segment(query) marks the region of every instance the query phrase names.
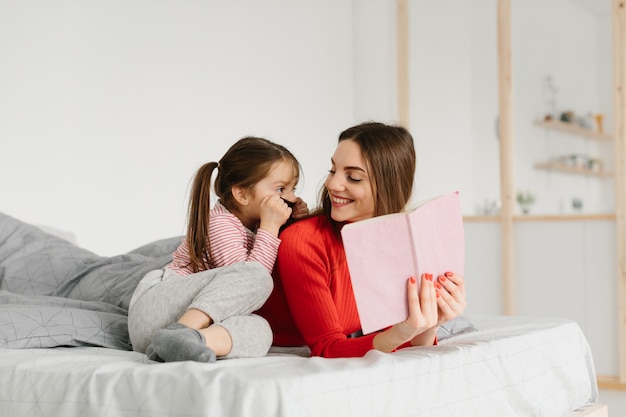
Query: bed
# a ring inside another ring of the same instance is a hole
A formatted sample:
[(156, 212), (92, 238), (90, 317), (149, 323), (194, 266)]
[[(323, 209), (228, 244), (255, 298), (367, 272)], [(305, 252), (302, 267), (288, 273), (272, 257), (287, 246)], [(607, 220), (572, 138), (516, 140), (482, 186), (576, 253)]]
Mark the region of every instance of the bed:
[[(117, 257), (103, 258), (12, 217), (0, 213), (0, 387), (0, 416), (290, 416), (527, 416), (607, 416), (607, 408), (597, 403), (598, 394), (592, 352), (578, 324), (567, 319), (495, 316), (472, 316), (466, 318), (476, 329), (444, 333), (438, 346), (409, 348), (388, 355), (373, 350), (362, 358), (331, 359), (307, 357), (306, 348), (274, 349), (264, 358), (223, 360), (208, 364), (191, 362), (161, 363), (149, 361), (145, 355), (130, 350), (126, 328), (125, 307), (136, 280), (145, 270), (167, 263), (168, 253), (180, 238), (166, 239)], [(103, 294), (94, 300), (93, 293)]]

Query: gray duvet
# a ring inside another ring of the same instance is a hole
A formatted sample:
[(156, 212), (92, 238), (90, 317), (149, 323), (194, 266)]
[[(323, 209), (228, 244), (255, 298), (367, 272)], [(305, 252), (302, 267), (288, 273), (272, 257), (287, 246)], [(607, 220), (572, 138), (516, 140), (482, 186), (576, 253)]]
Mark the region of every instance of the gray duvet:
[(110, 257), (103, 257), (76, 246), (70, 242), (47, 233), (37, 227), (20, 221), (0, 212), (0, 348), (38, 348), (62, 346), (96, 346), (131, 350), (127, 327), (127, 312), (130, 299), (138, 283), (148, 271), (165, 267), (171, 260), (171, 255), (180, 243), (181, 237), (175, 237), (154, 242), (122, 255)]

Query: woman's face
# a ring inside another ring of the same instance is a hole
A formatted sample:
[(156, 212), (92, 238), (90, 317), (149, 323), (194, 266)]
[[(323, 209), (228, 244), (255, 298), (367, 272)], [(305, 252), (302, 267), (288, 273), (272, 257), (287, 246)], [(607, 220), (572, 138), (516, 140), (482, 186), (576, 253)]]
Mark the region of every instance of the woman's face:
[(374, 216), (374, 197), (372, 191), (372, 184), (360, 148), (357, 143), (352, 140), (342, 140), (338, 145), (334, 154), (331, 159), (332, 166), (326, 179), (325, 186), (328, 191), (331, 202), (331, 216), (333, 220), (340, 222), (353, 222), (370, 218)]

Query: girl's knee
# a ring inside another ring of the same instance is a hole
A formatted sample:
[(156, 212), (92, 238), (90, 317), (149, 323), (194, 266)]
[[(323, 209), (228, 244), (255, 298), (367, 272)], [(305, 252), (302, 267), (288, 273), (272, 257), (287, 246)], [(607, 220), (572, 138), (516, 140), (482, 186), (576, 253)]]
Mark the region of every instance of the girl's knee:
[(274, 283), (272, 277), (267, 270), (267, 269), (257, 262), (242, 262), (242, 267), (247, 269), (246, 275), (249, 275), (250, 283), (254, 283), (255, 290), (258, 294), (263, 296), (265, 298), (269, 297), (273, 289)]
[(226, 329), (230, 335), (232, 342), (232, 350), (225, 358), (246, 357), (261, 357), (268, 354), (273, 338), (271, 328), (266, 320), (259, 316), (254, 315), (244, 316), (232, 317), (219, 324)]

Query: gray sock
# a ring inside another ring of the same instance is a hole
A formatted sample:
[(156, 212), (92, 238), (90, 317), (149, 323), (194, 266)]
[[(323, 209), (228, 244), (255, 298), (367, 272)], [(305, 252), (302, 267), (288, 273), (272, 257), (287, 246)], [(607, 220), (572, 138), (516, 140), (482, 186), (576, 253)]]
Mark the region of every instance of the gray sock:
[(163, 329), (159, 330), (154, 333), (152, 337), (152, 342), (153, 352), (165, 362), (183, 361), (190, 360), (200, 362), (216, 362), (216, 356), (214, 352), (206, 346), (206, 342), (204, 336), (197, 330), (189, 328), (179, 323), (174, 323)]
[(156, 353), (152, 344), (150, 344), (146, 349), (145, 353), (148, 358), (149, 359), (153, 361), (164, 362), (162, 358)]

